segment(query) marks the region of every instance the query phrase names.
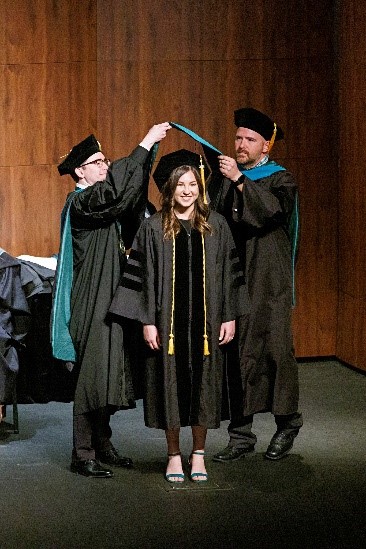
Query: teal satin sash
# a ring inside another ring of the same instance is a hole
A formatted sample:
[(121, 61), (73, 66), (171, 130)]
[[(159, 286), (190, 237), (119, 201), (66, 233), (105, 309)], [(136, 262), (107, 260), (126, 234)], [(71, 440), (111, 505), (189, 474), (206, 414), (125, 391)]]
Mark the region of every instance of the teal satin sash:
[[(76, 354), (69, 330), (69, 326), (71, 315), (71, 305), (70, 301), (71, 295), (73, 276), (73, 254), (72, 239), (70, 217), (70, 207), (74, 194), (71, 194), (65, 206), (61, 215), (62, 222), (60, 252), (58, 258), (55, 280), (55, 286), (53, 298), (53, 303), (51, 315), (51, 341), (53, 356), (58, 359), (68, 362), (76, 362)], [(77, 188), (74, 193), (80, 192), (84, 189)]]

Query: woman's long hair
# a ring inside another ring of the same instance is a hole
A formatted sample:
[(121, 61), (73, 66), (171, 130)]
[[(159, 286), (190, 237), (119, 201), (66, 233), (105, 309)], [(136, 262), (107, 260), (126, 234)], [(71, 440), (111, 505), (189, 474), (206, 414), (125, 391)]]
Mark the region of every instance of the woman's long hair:
[(174, 209), (175, 204), (174, 195), (179, 179), (186, 173), (190, 171), (192, 172), (198, 184), (199, 194), (194, 204), (194, 208), (193, 215), (191, 219), (192, 227), (198, 230), (201, 234), (212, 233), (212, 228), (207, 221), (210, 210), (208, 205), (204, 201), (204, 187), (199, 172), (194, 166), (183, 165), (174, 169), (171, 173), (169, 178), (163, 186), (161, 198), (162, 210), (161, 208), (164, 239), (172, 239), (180, 232), (181, 226), (179, 221), (175, 214)]

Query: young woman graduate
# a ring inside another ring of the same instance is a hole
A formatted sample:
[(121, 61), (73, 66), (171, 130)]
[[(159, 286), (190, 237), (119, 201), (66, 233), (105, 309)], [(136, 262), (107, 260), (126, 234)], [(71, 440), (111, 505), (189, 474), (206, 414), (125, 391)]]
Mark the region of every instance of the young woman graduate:
[(191, 481), (207, 482), (204, 454), (207, 429), (220, 427), (223, 376), (224, 348), (235, 336), (235, 318), (248, 312), (248, 301), (246, 288), (229, 227), (221, 215), (210, 211), (205, 198), (205, 192), (199, 169), (200, 156), (184, 149), (161, 157), (153, 176), (162, 193), (161, 199), (162, 209), (143, 222), (136, 236), (123, 277), (113, 300), (110, 311), (115, 314), (140, 321), (143, 325), (143, 336), (148, 347), (145, 372), (144, 409), (146, 426), (165, 430), (168, 452), (168, 460), (165, 479), (179, 486), (184, 480), (184, 476), (179, 442), (180, 427), (191, 426), (193, 442), (192, 452), (189, 460)]

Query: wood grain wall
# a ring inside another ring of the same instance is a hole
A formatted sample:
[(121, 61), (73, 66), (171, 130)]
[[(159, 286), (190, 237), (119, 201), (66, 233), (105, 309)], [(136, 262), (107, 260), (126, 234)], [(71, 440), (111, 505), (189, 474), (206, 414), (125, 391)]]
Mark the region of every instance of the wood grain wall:
[(97, 118), (96, 13), (96, 1), (83, 1), (79, 3), (76, 18), (74, 3), (69, 0), (16, 0), (2, 0), (0, 14), (1, 45), (0, 50), (0, 178), (0, 246), (12, 254), (50, 255), (58, 251), (60, 211), (66, 195), (73, 186), (71, 180), (59, 177), (56, 167), (61, 156), (68, 152), (73, 144), (90, 132), (96, 130)]
[[(252, 106), (265, 111), (285, 129), (286, 139), (274, 148), (274, 157), (296, 174), (299, 185), (302, 215), (300, 251), (297, 273), (298, 304), (294, 313), (294, 330), (297, 356), (334, 355), (336, 351), (338, 282), (337, 276), (338, 178), (337, 135), (337, 80), (334, 42), (335, 2), (330, 0), (236, 0), (225, 2), (218, 0), (133, 0), (84, 0), (76, 4), (71, 0), (3, 0), (0, 15), (1, 116), (0, 121), (0, 246), (12, 254), (49, 255), (57, 251), (59, 214), (66, 194), (73, 186), (71, 179), (59, 177), (56, 168), (60, 156), (92, 131), (96, 134), (109, 157), (125, 156), (141, 139), (152, 124), (171, 119), (190, 127), (227, 153), (232, 155), (234, 138), (233, 111), (241, 106)], [(160, 155), (181, 147), (198, 150), (193, 141), (173, 129), (160, 148)], [(150, 197), (157, 201), (156, 187), (151, 182)]]
[(366, 225), (366, 186), (365, 182), (366, 164), (365, 146), (366, 140), (366, 126), (365, 122), (366, 104), (366, 41), (365, 34), (366, 14), (361, 3), (352, 0), (341, 3), (339, 42), (339, 80), (340, 156), (339, 217), (339, 301), (337, 342), (336, 353), (342, 360), (366, 371)]

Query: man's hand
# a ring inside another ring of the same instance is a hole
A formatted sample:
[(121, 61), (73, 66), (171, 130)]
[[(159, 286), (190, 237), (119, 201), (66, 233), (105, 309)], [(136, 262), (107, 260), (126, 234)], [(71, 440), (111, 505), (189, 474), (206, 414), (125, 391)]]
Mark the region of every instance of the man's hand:
[(144, 325), (143, 328), (143, 336), (146, 343), (151, 349), (155, 350), (159, 350), (161, 346), (160, 337), (156, 326), (154, 325)]
[(231, 342), (234, 337), (235, 333), (235, 320), (233, 320), (221, 324), (220, 330), (219, 341), (219, 345), (227, 344), (227, 343)]
[(153, 145), (157, 142), (159, 142), (166, 137), (167, 132), (171, 127), (168, 122), (165, 122), (160, 124), (154, 125), (149, 131), (139, 145), (149, 150), (150, 150)]
[(242, 174), (241, 173), (238, 168), (236, 160), (227, 156), (222, 155), (218, 156), (220, 172), (227, 178), (233, 181), (237, 181)]

